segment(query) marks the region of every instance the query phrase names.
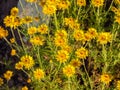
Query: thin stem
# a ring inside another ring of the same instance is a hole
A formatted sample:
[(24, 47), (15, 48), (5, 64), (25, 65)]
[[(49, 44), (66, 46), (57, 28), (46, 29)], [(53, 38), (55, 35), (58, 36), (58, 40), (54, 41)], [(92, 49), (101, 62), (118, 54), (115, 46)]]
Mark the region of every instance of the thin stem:
[(40, 56), (40, 50), (38, 49), (40, 49), (38, 45), (37, 50), (38, 59), (39, 63), (41, 69), (42, 68), (42, 64)]
[(107, 62), (107, 60), (106, 62), (107, 58), (105, 47), (106, 46), (102, 45), (102, 54), (105, 65), (103, 69), (103, 73), (107, 71), (107, 65), (108, 67)]
[(85, 65), (84, 59), (82, 59), (83, 61), (83, 66), (86, 74), (88, 78), (91, 90), (93, 90), (93, 88), (91, 80), (87, 71)]
[(27, 53), (27, 52), (25, 48), (25, 46), (22, 39), (21, 35), (18, 29), (17, 29), (20, 40), (22, 45), (26, 55)]
[(58, 25), (56, 13), (54, 13), (54, 14), (55, 26), (58, 31)]

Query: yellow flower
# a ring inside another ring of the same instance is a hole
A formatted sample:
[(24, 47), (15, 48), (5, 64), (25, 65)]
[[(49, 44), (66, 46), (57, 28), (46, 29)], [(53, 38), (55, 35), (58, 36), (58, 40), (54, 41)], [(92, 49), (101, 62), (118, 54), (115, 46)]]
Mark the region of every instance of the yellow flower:
[(112, 79), (109, 74), (102, 74), (100, 78), (101, 82), (106, 83), (104, 84), (109, 84), (109, 83), (111, 80)]
[(84, 36), (84, 41), (90, 41), (92, 38), (90, 34), (89, 33), (85, 33)]
[(114, 0), (115, 3), (119, 5), (120, 4), (120, 0)]
[(38, 3), (38, 5), (42, 6), (43, 8), (46, 3), (46, 0), (39, 0)]
[(28, 28), (28, 34), (31, 35), (35, 34), (37, 32), (37, 28), (35, 27), (32, 27)]
[(80, 24), (76, 22), (73, 23), (73, 24), (69, 26), (71, 29), (75, 30), (79, 30), (80, 28)]
[(31, 83), (31, 80), (30, 77), (27, 81), (27, 83)]
[(11, 38), (10, 41), (11, 43), (15, 43), (15, 39), (13, 38)]
[(11, 10), (11, 12), (10, 12), (12, 16), (17, 16), (17, 15), (19, 11), (19, 9), (15, 7), (14, 6)]
[(120, 26), (120, 16), (115, 16), (115, 22), (117, 22)]
[(77, 0), (77, 5), (82, 6), (86, 6), (86, 0)]
[(103, 32), (99, 34), (97, 40), (100, 44), (106, 44), (112, 40), (112, 35), (108, 32)]
[(76, 68), (81, 66), (82, 64), (79, 59), (72, 59), (70, 63), (70, 65), (74, 66)]
[(63, 10), (68, 8), (70, 6), (70, 2), (69, 1), (61, 0), (57, 3), (58, 10), (59, 9), (63, 9)]
[(4, 73), (4, 77), (6, 80), (10, 80), (13, 75), (13, 72), (9, 70)]
[(96, 29), (94, 28), (89, 28), (87, 33), (89, 33), (90, 37), (94, 39), (96, 37), (97, 37), (98, 34)]
[(17, 50), (13, 49), (11, 51), (11, 56), (12, 56), (16, 55), (16, 51)]
[(72, 65), (68, 65), (64, 67), (63, 70), (63, 74), (64, 74), (68, 77), (70, 77), (74, 75), (75, 73), (75, 69)]
[(57, 30), (55, 33), (55, 37), (66, 38), (67, 38), (67, 32), (64, 30)]
[(75, 22), (75, 20), (74, 19), (70, 17), (71, 18), (66, 18), (64, 19), (65, 25), (69, 26), (73, 26)]
[(58, 62), (63, 63), (67, 61), (69, 57), (69, 53), (67, 51), (63, 50), (59, 50), (57, 53), (56, 57), (57, 61), (60, 61)]
[(4, 19), (4, 23), (6, 27), (14, 28), (14, 29), (19, 26), (21, 25), (21, 19), (19, 17), (11, 16), (6, 16)]
[(4, 83), (2, 78), (0, 76), (0, 85), (1, 87)]
[(33, 72), (34, 74), (35, 79), (40, 80), (42, 77), (43, 79), (45, 74), (44, 71), (41, 69), (37, 69)]
[(76, 54), (78, 58), (82, 59), (86, 59), (86, 58), (88, 55), (88, 50), (87, 50), (83, 47), (82, 47), (78, 49), (77, 50), (75, 53)]
[(21, 62), (22, 62), (24, 67), (26, 68), (24, 69), (28, 69), (28, 70), (34, 66), (34, 61), (32, 57), (28, 55), (23, 56), (21, 58)]
[(120, 8), (117, 8), (113, 6), (111, 9), (111, 11), (112, 11), (117, 15), (115, 16), (120, 16)]
[(8, 31), (7, 30), (3, 30), (5, 29), (0, 26), (0, 39), (4, 37), (7, 37), (8, 35)]
[(38, 32), (40, 32), (42, 34), (47, 34), (48, 30), (48, 26), (45, 24), (43, 24), (38, 27)]
[(32, 38), (30, 38), (30, 42), (34, 45), (43, 45), (44, 43), (44, 38), (41, 36), (35, 36)]
[(61, 47), (67, 44), (67, 42), (66, 38), (55, 37), (55, 38), (54, 42), (56, 46), (60, 46)]
[(28, 88), (29, 87), (26, 86), (22, 87), (22, 90), (28, 90)]
[(52, 15), (52, 14), (56, 13), (56, 6), (52, 5), (45, 5), (43, 8), (43, 13), (48, 15)]
[(75, 30), (73, 34), (73, 38), (74, 37), (76, 41), (83, 40), (84, 38), (84, 32), (81, 30)]
[(96, 7), (98, 7), (103, 6), (104, 2), (104, 0), (92, 0), (92, 5)]
[(30, 16), (27, 16), (23, 18), (22, 21), (24, 24), (28, 24), (32, 22), (33, 20), (34, 19)]
[(72, 51), (72, 47), (68, 45), (64, 45), (60, 47), (63, 49), (61, 50), (64, 50), (68, 52), (68, 53)]
[(46, 4), (49, 5), (56, 5), (59, 0), (46, 0)]
[(117, 90), (120, 90), (120, 80), (118, 80), (117, 83)]
[(38, 0), (26, 0), (26, 2), (33, 3), (34, 3)]
[(15, 64), (15, 69), (19, 70), (23, 68), (23, 63), (21, 62), (19, 62)]

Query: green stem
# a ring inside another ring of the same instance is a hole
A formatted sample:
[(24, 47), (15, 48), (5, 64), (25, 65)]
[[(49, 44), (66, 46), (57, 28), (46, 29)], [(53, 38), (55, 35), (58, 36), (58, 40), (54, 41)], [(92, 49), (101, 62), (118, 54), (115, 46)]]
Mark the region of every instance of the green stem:
[(54, 13), (54, 17), (56, 30), (58, 30), (58, 25), (56, 13)]
[(40, 50), (38, 49), (40, 49), (38, 45), (37, 49), (38, 59), (40, 68), (42, 68), (42, 62), (40, 56)]
[(68, 79), (68, 90), (71, 90), (71, 81), (69, 76)]
[(20, 40), (23, 47), (23, 49), (25, 52), (26, 55), (27, 53), (27, 52), (25, 48), (25, 46), (23, 42), (23, 40), (20, 33), (18, 29), (17, 29)]
[(93, 90), (93, 88), (91, 80), (87, 71), (85, 65), (84, 59), (82, 59), (83, 61), (83, 66), (86, 74), (89, 81), (90, 86), (91, 90)]
[(105, 53), (107, 53), (104, 45), (102, 45), (102, 54), (105, 65), (103, 68), (103, 72), (104, 74), (107, 70), (107, 65), (108, 67), (107, 63), (108, 64), (106, 60), (107, 60), (107, 54)]

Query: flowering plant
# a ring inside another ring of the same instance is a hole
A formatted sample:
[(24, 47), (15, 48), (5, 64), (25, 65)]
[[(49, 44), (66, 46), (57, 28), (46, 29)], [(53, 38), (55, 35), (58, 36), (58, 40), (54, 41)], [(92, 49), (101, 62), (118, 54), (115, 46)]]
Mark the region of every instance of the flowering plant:
[[(4, 18), (4, 23), (6, 27), (10, 27), (13, 37), (9, 40), (5, 37), (10, 34), (0, 26), (0, 38), (4, 38), (11, 48), (11, 55), (19, 58), (19, 60), (15, 63), (14, 68), (12, 74), (4, 74), (4, 78), (9, 82), (11, 77), (14, 76), (16, 71), (20, 71), (27, 76), (26, 80), (27, 84), (25, 84), (20, 88), (23, 90), (29, 90), (27, 89), (34, 90), (65, 90), (99, 90), (101, 87), (101, 90), (112, 89), (110, 90), (116, 89), (120, 90), (119, 76), (120, 72), (118, 67), (120, 60), (120, 36), (119, 38), (120, 30), (120, 0), (113, 0), (109, 1), (105, 0), (39, 0), (25, 0), (29, 3), (35, 5), (35, 9), (37, 12), (37, 16), (27, 16), (19, 17), (18, 13), (19, 9), (15, 7), (11, 9), (11, 15)], [(14, 33), (14, 30), (17, 30), (21, 42), (21, 46), (17, 44)], [(38, 7), (42, 7), (42, 12), (44, 13), (44, 17), (41, 18), (40, 12)], [(0, 85), (4, 84), (2, 78), (0, 78)], [(50, 18), (43, 23), (45, 17), (49, 17)], [(116, 67), (118, 70), (114, 71)], [(23, 34), (23, 36), (20, 35)], [(16, 88), (18, 87), (13, 87)]]

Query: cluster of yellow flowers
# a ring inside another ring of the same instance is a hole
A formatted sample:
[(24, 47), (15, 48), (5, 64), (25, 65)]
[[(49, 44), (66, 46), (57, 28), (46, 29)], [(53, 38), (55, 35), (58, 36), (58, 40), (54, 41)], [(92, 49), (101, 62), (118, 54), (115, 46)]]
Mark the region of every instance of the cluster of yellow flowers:
[(21, 20), (18, 16), (19, 9), (15, 7), (11, 9), (11, 14), (10, 12), (11, 15), (10, 16), (6, 16), (4, 19), (4, 23), (6, 27), (14, 28), (14, 29), (21, 25), (22, 24)]
[(21, 58), (21, 62), (20, 60), (17, 64), (16, 62), (15, 68), (19, 70), (22, 69), (23, 69), (23, 65), (25, 69), (29, 70), (30, 69), (34, 66), (34, 61), (32, 57), (28, 55), (23, 56)]

